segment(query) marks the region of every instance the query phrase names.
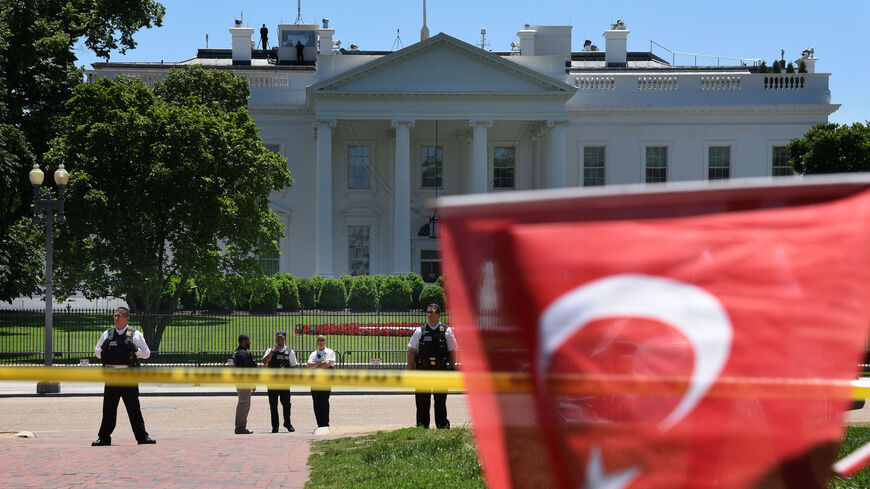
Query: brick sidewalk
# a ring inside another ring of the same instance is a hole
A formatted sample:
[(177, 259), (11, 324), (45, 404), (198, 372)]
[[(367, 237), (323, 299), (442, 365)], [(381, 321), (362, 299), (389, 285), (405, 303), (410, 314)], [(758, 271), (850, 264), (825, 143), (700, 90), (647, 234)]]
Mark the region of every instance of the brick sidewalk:
[(82, 433), (37, 433), (37, 437), (26, 439), (0, 438), (0, 486), (7, 488), (167, 488), (213, 488), (233, 486), (259, 488), (302, 488), (308, 478), (307, 458), (312, 435), (282, 432), (278, 434), (233, 435), (215, 431), (189, 430), (153, 432), (157, 445), (137, 445), (130, 434), (122, 431), (116, 434), (111, 447), (90, 447), (93, 436), (84, 438)]

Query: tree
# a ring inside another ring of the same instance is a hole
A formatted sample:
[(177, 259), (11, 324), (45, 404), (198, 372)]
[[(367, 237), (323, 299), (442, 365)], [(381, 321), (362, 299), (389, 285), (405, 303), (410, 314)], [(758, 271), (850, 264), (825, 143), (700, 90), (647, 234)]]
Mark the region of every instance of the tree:
[(20, 295), (35, 293), (42, 280), (41, 237), (36, 227), (29, 223), (32, 190), (27, 183), (27, 175), (34, 163), (39, 163), (46, 172), (49, 182), (54, 168), (46, 168), (44, 158), (50, 140), (58, 135), (58, 121), (66, 112), (65, 102), (72, 96), (74, 87), (83, 81), (83, 69), (76, 67), (75, 45), (81, 40), (88, 49), (107, 59), (111, 51), (118, 50), (122, 53), (136, 46), (133, 36), (140, 29), (161, 25), (165, 10), (161, 3), (151, 0), (0, 0), (0, 301), (8, 301)]
[(789, 160), (795, 170), (800, 173), (807, 174), (858, 172), (870, 171), (870, 123), (865, 124), (855, 123), (850, 126), (828, 123), (814, 126), (801, 138), (792, 140), (788, 146)]
[(150, 89), (137, 79), (123, 77), (79, 86), (68, 103), (69, 115), (61, 120), (61, 136), (54, 141), (48, 155), (52, 162), (64, 161), (72, 173), (67, 191), (67, 223), (58, 238), (58, 292), (64, 296), (81, 289), (88, 297), (113, 296), (125, 298), (139, 318), (148, 344), (156, 351), (183, 288), (164, 301), (160, 298), (166, 282), (176, 276), (184, 284), (188, 278), (213, 276), (225, 272), (249, 274), (259, 270), (255, 256), (266, 251), (277, 252), (276, 239), (283, 233), (277, 216), (268, 206), (269, 192), (287, 187), (292, 181), (284, 157), (265, 149), (245, 105), (249, 92), (246, 79), (228, 72), (195, 68), (171, 70), (165, 80)]

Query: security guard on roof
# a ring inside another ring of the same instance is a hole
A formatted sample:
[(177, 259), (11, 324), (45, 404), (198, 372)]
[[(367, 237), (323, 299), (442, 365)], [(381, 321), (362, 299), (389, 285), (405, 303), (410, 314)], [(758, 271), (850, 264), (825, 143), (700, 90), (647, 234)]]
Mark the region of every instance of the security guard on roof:
[[(408, 370), (454, 370), (456, 361), (455, 356), (457, 345), (452, 329), (440, 321), (441, 307), (437, 304), (428, 304), (427, 309), (427, 322), (414, 332), (409, 342), (408, 365)], [(435, 424), (438, 429), (449, 429), (450, 425), (447, 415), (446, 401), (447, 393), (431, 393), (431, 391), (419, 391), (415, 394), (416, 410), (416, 425), (428, 429), (430, 421), (430, 393), (434, 400)]]
[[(276, 346), (265, 351), (263, 359), (263, 364), (270, 368), (287, 368), (296, 367), (298, 364), (294, 351), (285, 345), (286, 339), (286, 332), (282, 331), (278, 331), (276, 335)], [(279, 420), (277, 408), (279, 398), (283, 408), (283, 426), (290, 432), (294, 432), (295, 430), (290, 421), (291, 406), (289, 389), (275, 389), (269, 386), (268, 391), (272, 429), (272, 433), (278, 433), (278, 422)]]
[[(103, 361), (104, 366), (114, 368), (127, 368), (138, 365), (138, 359), (148, 359), (151, 354), (142, 334), (127, 325), (130, 315), (127, 307), (120, 307), (115, 310), (113, 318), (115, 326), (102, 334), (95, 348), (96, 357)], [(97, 440), (91, 446), (111, 446), (111, 435), (116, 425), (117, 410), (120, 399), (123, 399), (134, 435), (139, 444), (156, 444), (146, 431), (139, 401), (139, 393), (138, 386), (116, 386), (106, 385), (104, 389), (102, 413), (102, 420)]]

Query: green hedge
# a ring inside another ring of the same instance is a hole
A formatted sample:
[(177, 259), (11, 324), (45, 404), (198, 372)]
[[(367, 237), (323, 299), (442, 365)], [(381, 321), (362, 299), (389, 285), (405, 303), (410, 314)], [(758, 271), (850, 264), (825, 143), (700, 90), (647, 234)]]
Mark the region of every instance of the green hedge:
[(318, 298), (318, 308), (326, 310), (344, 310), (346, 305), (346, 299), (344, 287), (338, 279), (332, 278), (328, 278), (323, 281)]
[(353, 277), (347, 274), (343, 274), (338, 279), (341, 283), (345, 291), (345, 296), (349, 295), (352, 285), (353, 281)]
[(442, 311), (445, 309), (444, 304), (444, 292), (441, 286), (435, 285), (426, 285), (421, 292), (419, 300), (422, 307), (426, 307), (430, 304), (437, 304), (441, 307)]
[(390, 310), (406, 310), (410, 308), (411, 304), (411, 288), (402, 276), (389, 276), (384, 281), (380, 301), (380, 305), (381, 309)]
[(306, 278), (296, 277), (295, 279), (299, 295), (300, 303), (300, 308), (309, 310), (316, 308), (316, 299), (315, 290), (310, 280)]
[(276, 312), (280, 297), (277, 281), (272, 278), (262, 275), (260, 276), (250, 277), (246, 280), (250, 294), (249, 305), (250, 312)]
[(377, 309), (378, 303), (377, 287), (373, 277), (364, 275), (353, 277), (347, 300), (347, 307), (353, 311), (373, 311)]
[(422, 277), (418, 273), (411, 272), (403, 276), (404, 279), (411, 289), (411, 308), (417, 309), (421, 307), (419, 300), (420, 293), (426, 284)]
[(283, 311), (296, 311), (300, 309), (300, 300), (298, 287), (295, 278), (290, 274), (276, 274), (275, 279), (279, 293), (279, 300)]

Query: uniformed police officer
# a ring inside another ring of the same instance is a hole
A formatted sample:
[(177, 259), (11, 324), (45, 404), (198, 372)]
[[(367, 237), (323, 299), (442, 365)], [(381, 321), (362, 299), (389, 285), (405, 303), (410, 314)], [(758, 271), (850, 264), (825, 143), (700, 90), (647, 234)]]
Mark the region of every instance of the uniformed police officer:
[(264, 25), (266, 24), (262, 24), (262, 26), (260, 30), (261, 42), (261, 46), (262, 50), (268, 50), (268, 28)]
[[(335, 362), (335, 352), (331, 349), (326, 347), (326, 339), (324, 335), (319, 335), (316, 340), (317, 349), (310, 354), (307, 363), (307, 368), (332, 368)], [(314, 412), (318, 428), (329, 427), (329, 408), (330, 388), (323, 390), (311, 390)]]
[[(138, 359), (148, 359), (151, 354), (142, 334), (128, 326), (129, 310), (125, 307), (120, 307), (115, 310), (113, 318), (115, 326), (102, 334), (95, 347), (95, 356), (103, 361), (104, 366), (114, 368), (127, 368), (138, 365)], [(138, 386), (115, 386), (105, 385), (104, 390), (102, 413), (102, 420), (97, 439), (91, 446), (111, 446), (111, 435), (116, 425), (117, 410), (120, 399), (123, 399), (134, 435), (139, 444), (156, 444), (155, 440), (151, 439), (145, 428), (140, 406)]]
[[(251, 403), (251, 392), (257, 388), (254, 386), (237, 386), (238, 402), (236, 410), (235, 423), (235, 434), (251, 434), (254, 432), (247, 429), (246, 425)], [(256, 368), (257, 364), (249, 351), (250, 345), (250, 340), (249, 336), (245, 334), (241, 334), (238, 338), (238, 347), (233, 353), (232, 359), (234, 367), (239, 368)]]
[[(287, 368), (296, 367), (298, 364), (294, 351), (285, 345), (286, 339), (286, 332), (280, 330), (276, 335), (276, 346), (267, 350), (264, 355), (263, 360), (263, 364), (270, 368)], [(278, 433), (278, 419), (277, 405), (279, 398), (282, 405), (283, 411), (283, 426), (290, 432), (294, 432), (295, 430), (290, 421), (291, 406), (289, 389), (275, 389), (269, 386), (268, 391), (271, 419), (272, 433)]]
[[(441, 307), (437, 304), (428, 304), (427, 309), (427, 318), (426, 323), (416, 330), (413, 334), (408, 345), (409, 350), (407, 362), (408, 370), (453, 370), (455, 366), (455, 352), (457, 345), (452, 329), (440, 321)], [(424, 392), (419, 391), (415, 394), (416, 408), (416, 425), (428, 429), (430, 420), (430, 391)], [(435, 424), (438, 429), (449, 429), (450, 424), (447, 418), (446, 399), (447, 393), (433, 393), (434, 400)]]

